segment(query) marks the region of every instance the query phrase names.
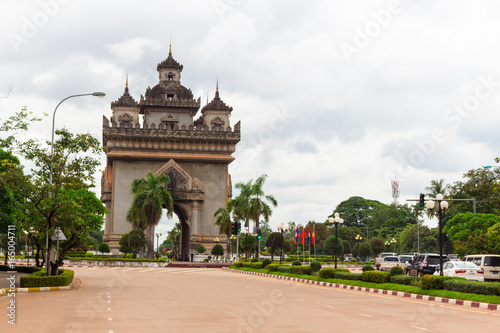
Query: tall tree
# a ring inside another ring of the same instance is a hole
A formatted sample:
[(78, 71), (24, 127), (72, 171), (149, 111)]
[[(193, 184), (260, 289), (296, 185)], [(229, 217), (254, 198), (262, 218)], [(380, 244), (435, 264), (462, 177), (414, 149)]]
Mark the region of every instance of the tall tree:
[(366, 225), (372, 228), (372, 223), (373, 215), (376, 210), (381, 204), (379, 201), (367, 199), (358, 196), (354, 196), (340, 203), (335, 209), (331, 216), (332, 217), (337, 212), (344, 221), (344, 226), (353, 226)]
[[(28, 215), (35, 218), (30, 222), (38, 234), (46, 235), (48, 231), (52, 234), (57, 223), (69, 228), (72, 226), (64, 223), (72, 219), (80, 221), (77, 229), (62, 230), (72, 234), (72, 239), (67, 239), (68, 243), (73, 242), (78, 243), (88, 235), (88, 228), (100, 228), (106, 211), (101, 201), (95, 201), (88, 189), (94, 185), (94, 175), (101, 162), (94, 156), (102, 152), (100, 141), (88, 134), (74, 134), (65, 129), (54, 132), (58, 137), (53, 146), (54, 151), (52, 156), (50, 150), (37, 140), (31, 139), (19, 144), (20, 153), (28, 160), (34, 164), (36, 169), (31, 170), (32, 173), (26, 176), (18, 175), (15, 191), (23, 197), (25, 204), (22, 210)], [(53, 275), (57, 270), (57, 266), (62, 262), (61, 255), (50, 268), (48, 274)], [(52, 183), (48, 182), (50, 172), (53, 176)], [(53, 242), (50, 236), (48, 241), (50, 249)], [(85, 203), (79, 202), (88, 198), (89, 202)], [(72, 205), (77, 205), (81, 203), (76, 209), (72, 209)]]
[[(455, 182), (450, 188), (450, 197), (457, 199), (468, 199), (475, 198), (477, 205), (477, 213), (500, 215), (500, 169), (497, 168), (493, 170), (489, 169), (482, 168), (470, 170), (463, 175), (464, 180)], [(471, 212), (473, 211), (473, 203), (464, 201), (466, 202), (453, 202), (449, 210), (453, 214)]]
[(271, 249), (270, 250), (271, 256), (271, 260), (274, 260), (274, 254), (277, 249), (281, 249), (284, 245), (284, 238), (281, 232), (272, 232), (268, 237), (266, 241), (266, 246)]
[(462, 256), (463, 255), (468, 254), (487, 253), (489, 243), (486, 241), (489, 228), (500, 223), (500, 219), (497, 215), (489, 214), (474, 214), (470, 212), (466, 213), (460, 213), (456, 215), (446, 223), (443, 230), (454, 245), (455, 252)]
[(170, 182), (169, 177), (165, 174), (157, 176), (150, 172), (148, 172), (145, 178), (135, 179), (131, 185), (131, 193), (135, 195), (131, 206), (127, 215), (127, 220), (136, 228), (145, 231), (147, 243), (147, 258), (153, 258), (154, 246), (154, 234), (155, 226), (158, 224), (161, 217), (163, 208), (167, 208), (167, 216), (171, 217), (174, 210), (173, 203), (173, 198), (167, 190), (167, 187)]
[(233, 207), (233, 202), (230, 198), (227, 203), (225, 208), (221, 207), (214, 213), (214, 217), (216, 217), (215, 225), (219, 226), (219, 234), (225, 234), (227, 237), (226, 252), (228, 256), (230, 253), (230, 241), (232, 221), (231, 220), (231, 215)]
[[(259, 229), (259, 222), (262, 217), (267, 223), (272, 214), (272, 210), (271, 206), (276, 207), (278, 204), (273, 195), (266, 195), (263, 190), (263, 188), (267, 175), (264, 174), (259, 176), (255, 182), (251, 180), (245, 183), (237, 183), (236, 188), (240, 190), (240, 194), (234, 199), (233, 216), (234, 220), (237, 221), (241, 220), (245, 221), (245, 227), (249, 229), (249, 221), (254, 220), (256, 229)], [(248, 249), (247, 251), (247, 257), (249, 256)]]

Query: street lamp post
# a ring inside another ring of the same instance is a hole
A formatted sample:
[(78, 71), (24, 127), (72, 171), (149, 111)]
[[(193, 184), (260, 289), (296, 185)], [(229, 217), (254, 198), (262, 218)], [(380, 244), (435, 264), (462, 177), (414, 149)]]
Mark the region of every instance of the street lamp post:
[[(95, 96), (101, 98), (105, 96), (105, 93), (101, 92), (94, 92), (92, 93), (72, 95), (65, 98), (59, 102), (54, 110), (53, 115), (52, 125), (51, 138), (50, 164), (49, 184), (52, 185), (53, 171), (53, 155), (54, 145), (55, 123), (55, 118), (56, 112), (58, 108), (62, 103), (68, 99), (75, 97), (88, 96)], [(48, 276), (49, 274), (49, 265), (48, 261), (49, 251), (49, 224), (47, 224), (46, 243), (46, 254), (45, 258), (46, 270)]]
[(386, 246), (386, 250), (389, 251), (389, 247), (391, 243), (389, 242), (391, 241), (387, 241), (384, 243)]
[[(436, 200), (438, 203), (438, 224), (439, 236), (438, 234), (439, 240), (439, 246), (440, 268), (440, 276), (443, 276), (443, 268), (442, 270), (443, 265), (442, 256), (443, 256), (442, 249), (442, 217), (444, 213), (448, 207), (448, 202), (443, 200), (444, 199), (443, 195), (440, 193), (436, 195)], [(430, 200), (432, 201), (427, 201), (426, 206), (429, 209), (433, 209), (435, 205), (434, 201)]]
[(391, 242), (393, 245), (393, 252), (395, 252), (395, 244), (398, 242), (393, 238), (391, 241)]
[(339, 213), (335, 213), (334, 216), (334, 218), (330, 217), (329, 219), (329, 223), (334, 223), (335, 227), (335, 246), (334, 244), (335, 249), (334, 253), (335, 257), (335, 265), (334, 267), (336, 270), (337, 266), (337, 258), (338, 240), (338, 234), (337, 227), (338, 229), (338, 224), (342, 224), (344, 220), (343, 219), (339, 217)]
[(162, 236), (162, 233), (156, 233), (157, 241), (157, 252), (158, 258), (160, 253), (159, 248), (159, 237)]

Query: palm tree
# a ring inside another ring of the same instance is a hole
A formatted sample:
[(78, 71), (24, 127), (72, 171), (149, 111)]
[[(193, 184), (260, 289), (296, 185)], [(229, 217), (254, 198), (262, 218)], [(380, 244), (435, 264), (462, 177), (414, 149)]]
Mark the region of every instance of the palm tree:
[(181, 233), (180, 228), (180, 223), (176, 223), (172, 229), (168, 232), (167, 239), (171, 242), (172, 246), (173, 252), (177, 252), (177, 248), (176, 247), (180, 242), (180, 237)]
[(131, 193), (136, 194), (127, 215), (127, 220), (132, 224), (133, 228), (139, 229), (145, 231), (147, 242), (147, 257), (152, 259), (154, 248), (154, 230), (162, 215), (162, 209), (167, 208), (167, 217), (172, 217), (173, 207), (173, 198), (167, 190), (167, 186), (170, 182), (169, 177), (165, 174), (157, 176), (149, 172), (145, 178), (135, 179), (131, 185)]
[(230, 248), (230, 243), (231, 227), (232, 223), (231, 219), (231, 215), (233, 208), (233, 200), (229, 199), (227, 203), (225, 208), (221, 207), (214, 213), (214, 217), (216, 217), (215, 225), (219, 225), (219, 234), (226, 234), (227, 238), (226, 254), (229, 255), (230, 251), (229, 246)]
[[(276, 199), (271, 195), (265, 195), (263, 188), (267, 175), (263, 173), (254, 183), (252, 179), (246, 183), (237, 183), (236, 188), (240, 189), (240, 193), (234, 200), (234, 205), (233, 216), (235, 220), (245, 220), (245, 227), (249, 227), (249, 221), (252, 220), (256, 223), (256, 229), (259, 229), (259, 221), (262, 216), (267, 223), (272, 213), (272, 209), (268, 203), (275, 207), (278, 205)], [(249, 255), (247, 252), (247, 259)]]
[[(428, 191), (430, 191), (425, 195), (431, 198), (436, 198), (436, 195), (440, 193), (445, 197), (450, 187), (450, 185), (448, 184), (444, 184), (445, 179), (441, 179), (439, 180), (431, 180), (431, 186), (424, 188)], [(434, 210), (427, 210), (427, 214), (429, 218), (432, 218), (437, 215), (437, 209), (432, 209)]]

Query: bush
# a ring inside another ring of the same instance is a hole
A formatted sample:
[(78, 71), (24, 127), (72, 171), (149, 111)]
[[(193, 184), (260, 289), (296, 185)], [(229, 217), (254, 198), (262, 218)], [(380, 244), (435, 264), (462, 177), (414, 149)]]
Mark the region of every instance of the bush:
[(272, 263), (272, 261), (270, 259), (266, 258), (262, 261), (264, 267), (266, 267)]
[(453, 291), (467, 293), (479, 294), (488, 295), (500, 295), (500, 283), (487, 282), (471, 281), (464, 280), (460, 279), (451, 279), (443, 281), (443, 289)]
[(243, 267), (242, 266), (242, 262), (238, 261), (234, 261), (236, 262), (233, 262), (233, 265), (237, 268)]
[(310, 266), (291, 266), (289, 272), (290, 270), (290, 273), (302, 275), (311, 275), (311, 273), (312, 271)]
[(344, 272), (349, 273), (351, 272), (347, 269), (339, 268), (338, 269), (332, 268), (324, 268), (319, 271), (319, 274), (322, 279), (323, 278), (327, 279), (328, 278), (335, 278), (334, 274), (336, 273), (334, 272)]
[(44, 269), (40, 267), (26, 266), (14, 266), (14, 269), (11, 268), (10, 265), (0, 265), (0, 271), (11, 271), (13, 270), (17, 272), (27, 273), (31, 274), (39, 271)]
[(263, 267), (263, 263), (261, 262), (251, 262), (250, 265), (251, 268), (256, 269), (262, 269)]
[(269, 272), (273, 272), (278, 270), (276, 269), (280, 266), (277, 264), (270, 264), (266, 266), (266, 267), (268, 271)]
[(197, 248), (197, 252), (198, 254), (202, 254), (206, 252), (206, 249), (203, 245), (199, 245)]
[(22, 288), (37, 287), (65, 286), (69, 285), (73, 281), (74, 275), (74, 271), (63, 269), (59, 269), (59, 276), (39, 276), (44, 273), (37, 272), (31, 275), (27, 276), (20, 277), (20, 283)]
[(362, 273), (362, 280), (366, 282), (383, 283), (389, 283), (390, 281), (390, 272), (382, 271), (366, 271)]
[(390, 269), (390, 276), (403, 275), (404, 273), (403, 269), (402, 268), (398, 266), (395, 266)]
[[(421, 279), (422, 289), (425, 290), (442, 290), (443, 288), (443, 281), (452, 279), (456, 279), (456, 278), (444, 276), (424, 275)], [(458, 279), (462, 279), (464, 278), (460, 278)]]
[(405, 285), (417, 286), (419, 284), (420, 278), (415, 276), (394, 275), (393, 275), (392, 275), (390, 279), (391, 283)]
[(291, 272), (290, 271), (291, 266), (285, 265), (280, 265), (282, 266), (278, 266), (277, 269), (278, 272), (287, 273)]
[(86, 258), (93, 258), (94, 256), (92, 252), (87, 252), (85, 255)]
[(310, 265), (312, 272), (318, 272), (320, 271), (322, 266), (320, 262), (316, 261), (312, 261)]
[(356, 258), (352, 258), (351, 257), (350, 262), (355, 263), (357, 262), (357, 259)]
[(301, 266), (301, 262), (299, 260), (295, 260), (292, 262), (292, 266)]
[(353, 273), (339, 272), (335, 272), (334, 274), (335, 278), (339, 279), (350, 280), (362, 280), (362, 274), (358, 273)]
[(110, 249), (108, 244), (106, 243), (101, 243), (98, 247), (98, 251), (102, 253), (110, 253)]
[(250, 262), (242, 262), (242, 267), (249, 268), (250, 268), (252, 263)]
[(252, 258), (251, 261), (253, 263), (258, 262), (260, 261), (256, 258)]
[(363, 272), (368, 271), (373, 271), (374, 269), (372, 265), (366, 264), (368, 265), (364, 265), (362, 268), (362, 270)]

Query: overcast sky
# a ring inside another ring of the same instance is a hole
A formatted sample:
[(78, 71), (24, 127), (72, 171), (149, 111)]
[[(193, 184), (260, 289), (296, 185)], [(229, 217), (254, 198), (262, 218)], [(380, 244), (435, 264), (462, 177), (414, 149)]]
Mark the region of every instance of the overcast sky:
[[(496, 1), (269, 1), (249, 0), (151, 1), (3, 0), (0, 5), (0, 97), (12, 89), (8, 98), (0, 100), (0, 120), (25, 107), (37, 114), (52, 113), (57, 103), (69, 95), (99, 91), (106, 92), (105, 98), (83, 97), (68, 100), (57, 110), (56, 127), (64, 126), (74, 132), (88, 132), (102, 139), (102, 116), (111, 117), (110, 103), (122, 95), (128, 72), (130, 92), (136, 100), (158, 81), (156, 65), (167, 57), (171, 37), (174, 58), (184, 66), (181, 83), (204, 101), (213, 98), (217, 76), (221, 98), (233, 108), (232, 125), (241, 120), (242, 139), (237, 148), (230, 170), (234, 184), (268, 174), (265, 192), (274, 195), (279, 203), (271, 219), (272, 226), (292, 220), (302, 224), (310, 220), (324, 221), (339, 203), (355, 195), (388, 203), (392, 202), (390, 181), (397, 175), (400, 185), (400, 202), (417, 197), (432, 180), (444, 178), (448, 184), (458, 181), (467, 170), (491, 164), (498, 155), (500, 91), (500, 19), (500, 3)], [(30, 131), (29, 135), (50, 139), (51, 121), (50, 116)], [(166, 234), (172, 224), (163, 222), (157, 230)]]

